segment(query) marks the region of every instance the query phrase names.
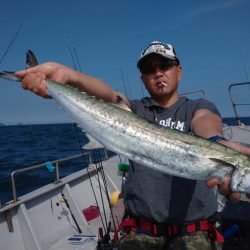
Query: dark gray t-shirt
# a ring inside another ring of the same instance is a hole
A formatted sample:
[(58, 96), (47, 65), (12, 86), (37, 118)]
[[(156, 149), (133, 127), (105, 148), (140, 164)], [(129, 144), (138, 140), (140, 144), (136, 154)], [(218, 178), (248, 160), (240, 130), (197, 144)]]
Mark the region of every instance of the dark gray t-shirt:
[[(147, 219), (159, 223), (170, 223), (181, 224), (195, 221), (202, 218), (206, 218), (215, 213), (217, 206), (216, 198), (214, 190), (206, 187), (204, 181), (196, 181), (164, 174), (131, 161), (128, 175), (128, 179), (124, 190), (125, 200), (125, 204), (128, 214), (135, 217)], [(191, 100), (185, 97), (181, 97), (178, 102), (168, 108), (161, 108), (155, 101), (150, 98), (144, 98), (141, 100), (131, 100), (130, 103), (132, 111), (148, 120), (162, 125), (168, 127), (186, 132), (190, 132), (190, 124), (196, 110), (201, 109), (207, 109), (216, 114), (220, 115), (215, 105), (205, 99)]]

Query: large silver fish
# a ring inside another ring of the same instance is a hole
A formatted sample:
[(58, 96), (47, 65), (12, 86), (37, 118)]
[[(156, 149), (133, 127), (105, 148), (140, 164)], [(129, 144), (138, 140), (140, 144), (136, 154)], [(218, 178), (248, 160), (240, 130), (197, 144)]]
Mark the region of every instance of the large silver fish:
[[(92, 136), (106, 148), (131, 160), (156, 170), (173, 175), (198, 180), (205, 180), (214, 177), (218, 177), (222, 179), (232, 174), (232, 178), (231, 187), (233, 191), (246, 193), (250, 193), (250, 161), (247, 156), (215, 142), (196, 136), (192, 135), (151, 123), (135, 114), (121, 108), (117, 105), (109, 103), (99, 100), (68, 85), (58, 83), (47, 78), (47, 88), (50, 95), (81, 128)], [(0, 78), (16, 80), (12, 73), (8, 72), (0, 73)]]

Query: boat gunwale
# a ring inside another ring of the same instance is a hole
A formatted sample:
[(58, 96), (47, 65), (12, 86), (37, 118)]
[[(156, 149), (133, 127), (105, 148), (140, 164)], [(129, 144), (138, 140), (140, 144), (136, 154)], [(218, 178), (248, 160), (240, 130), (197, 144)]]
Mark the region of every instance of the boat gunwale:
[[(0, 208), (0, 214), (29, 201), (61, 187), (69, 183), (81, 178), (86, 177), (88, 178), (88, 174), (93, 175), (96, 173), (96, 169), (93, 165), (89, 165), (87, 168), (83, 169), (64, 177), (58, 182), (56, 182), (50, 183), (24, 195), (20, 196), (18, 200), (15, 203), (13, 200), (6, 203)], [(87, 170), (88, 167), (88, 172)]]

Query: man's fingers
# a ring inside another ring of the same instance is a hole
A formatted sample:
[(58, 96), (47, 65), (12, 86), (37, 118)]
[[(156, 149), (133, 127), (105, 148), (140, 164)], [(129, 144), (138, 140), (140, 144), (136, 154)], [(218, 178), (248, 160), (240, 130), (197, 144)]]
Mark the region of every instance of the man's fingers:
[(206, 185), (210, 188), (211, 188), (222, 183), (222, 181), (216, 178), (212, 178), (206, 181)]
[(221, 194), (227, 196), (231, 191), (230, 185), (231, 181), (231, 179), (232, 178), (228, 177), (222, 180), (215, 178), (210, 179), (206, 181), (206, 185), (210, 188), (214, 187), (214, 186), (218, 185), (218, 189)]
[[(230, 186), (231, 182), (231, 177), (226, 177), (228, 178), (223, 179), (223, 181), (216, 178), (213, 178), (207, 181), (206, 180), (206, 185), (210, 188), (211, 188), (217, 185), (219, 193), (225, 196), (229, 199), (234, 202), (234, 201), (238, 201), (241, 197), (242, 196), (238, 193), (234, 192), (233, 193)], [(249, 193), (249, 197), (250, 199), (250, 195)]]
[(229, 177), (226, 178), (222, 180), (224, 181), (222, 183), (218, 185), (218, 189), (221, 194), (225, 196), (228, 196), (231, 192), (230, 184), (231, 182), (231, 178)]
[(239, 200), (240, 200), (241, 196), (240, 193), (235, 193), (233, 192), (229, 194), (228, 197), (231, 201), (235, 202)]
[(17, 77), (22, 78), (23, 78), (27, 75), (32, 73), (36, 73), (39, 72), (38, 67), (40, 66), (36, 66), (36, 67), (27, 68), (22, 70), (16, 71), (15, 74)]
[(22, 78), (27, 74), (27, 70), (25, 69), (23, 70), (17, 71), (14, 73), (16, 77), (21, 78)]
[(23, 78), (22, 85), (23, 89), (29, 90), (38, 95), (46, 98), (50, 98), (49, 97), (46, 87), (46, 80), (45, 82), (46, 77), (45, 74), (41, 73), (42, 72), (39, 72), (35, 73), (31, 73), (27, 75)]

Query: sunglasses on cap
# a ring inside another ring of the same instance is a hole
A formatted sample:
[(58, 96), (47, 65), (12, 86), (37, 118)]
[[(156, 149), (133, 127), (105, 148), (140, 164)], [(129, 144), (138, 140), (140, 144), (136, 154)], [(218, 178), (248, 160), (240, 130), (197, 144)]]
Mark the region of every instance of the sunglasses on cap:
[(170, 61), (160, 61), (162, 62), (152, 64), (148, 63), (144, 64), (140, 70), (141, 73), (145, 75), (147, 75), (154, 74), (156, 71), (158, 69), (162, 71), (166, 71), (172, 67), (174, 66), (178, 66), (179, 65), (177, 61), (173, 60), (168, 60)]

